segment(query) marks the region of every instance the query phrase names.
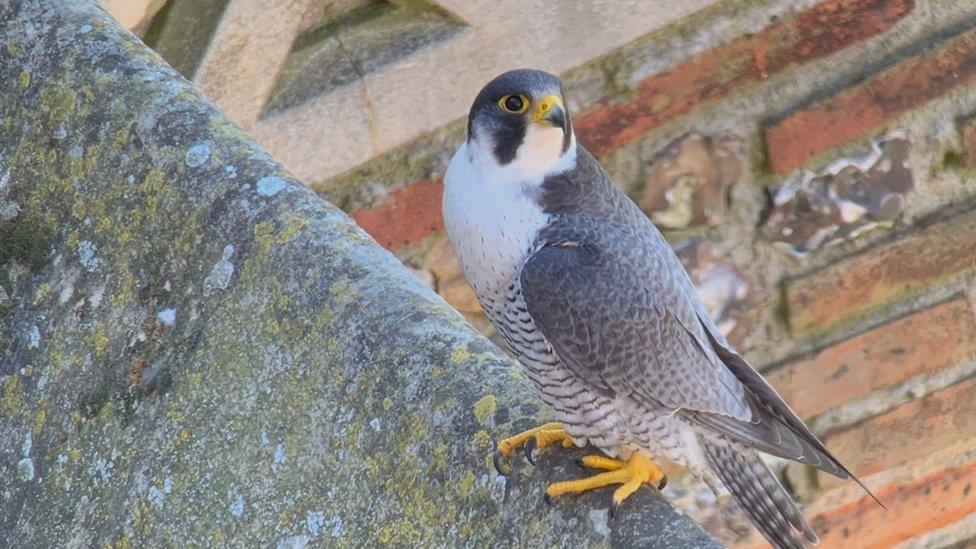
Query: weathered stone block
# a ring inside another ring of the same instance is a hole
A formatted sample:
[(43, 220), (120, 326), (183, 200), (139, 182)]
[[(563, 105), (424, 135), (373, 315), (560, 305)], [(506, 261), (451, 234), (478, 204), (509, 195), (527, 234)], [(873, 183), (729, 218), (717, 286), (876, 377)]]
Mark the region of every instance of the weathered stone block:
[(801, 176), (778, 189), (773, 199), (773, 207), (763, 225), (763, 231), (770, 240), (788, 245), (792, 252), (799, 254), (852, 237), (880, 223), (891, 222), (899, 218), (906, 207), (907, 195), (914, 190), (914, 177), (909, 162), (910, 144), (904, 136), (892, 136), (872, 145), (872, 151), (863, 157), (837, 160), (821, 173)]
[(643, 209), (660, 228), (686, 228), (690, 226), (716, 225), (724, 220), (727, 207), (727, 188), (736, 182), (743, 170), (744, 154), (741, 142), (731, 138), (714, 138), (691, 134), (678, 139), (669, 144), (650, 161), (649, 174), (640, 204)]

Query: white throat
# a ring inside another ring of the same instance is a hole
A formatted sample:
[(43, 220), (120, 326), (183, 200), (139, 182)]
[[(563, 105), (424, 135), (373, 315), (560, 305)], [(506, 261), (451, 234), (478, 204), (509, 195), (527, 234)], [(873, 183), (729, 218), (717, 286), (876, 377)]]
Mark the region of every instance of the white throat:
[(494, 145), (489, 138), (477, 135), (469, 141), (468, 148), (472, 161), (485, 176), (498, 183), (522, 183), (532, 185), (540, 184), (547, 175), (557, 174), (572, 168), (576, 164), (577, 148), (575, 135), (571, 134), (569, 147), (563, 153), (563, 129), (556, 127), (528, 124), (522, 143), (518, 148), (514, 160), (502, 166), (494, 154)]
[(443, 201), (443, 213), (447, 232), (469, 281), (484, 304), (485, 297), (492, 298), (516, 280), (540, 230), (549, 223), (549, 216), (538, 203), (536, 190), (547, 176), (571, 169), (576, 163), (577, 145), (574, 137), (566, 152), (562, 154), (562, 131), (556, 128), (544, 128), (540, 126), (538, 130), (528, 129), (524, 140), (512, 162), (501, 166), (493, 154), (493, 144), (474, 139), (462, 144), (453, 158), (445, 175), (445, 191)]

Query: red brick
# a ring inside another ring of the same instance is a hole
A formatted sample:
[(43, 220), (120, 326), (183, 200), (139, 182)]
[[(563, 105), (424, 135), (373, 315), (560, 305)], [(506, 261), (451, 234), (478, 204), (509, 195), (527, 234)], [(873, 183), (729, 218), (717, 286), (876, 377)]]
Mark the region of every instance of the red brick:
[(866, 395), (876, 389), (891, 386), (923, 373), (937, 371), (976, 356), (976, 325), (969, 302), (962, 297), (932, 307), (867, 331), (818, 352), (813, 357), (788, 364), (766, 376), (800, 417), (808, 418)]
[(443, 191), (442, 181), (428, 181), (415, 182), (407, 187), (392, 190), (385, 201), (374, 209), (354, 211), (350, 215), (361, 227), (382, 245), (391, 250), (415, 243), (439, 231), (444, 229), (441, 206)]
[(954, 523), (976, 511), (976, 463), (969, 463), (944, 469), (919, 478), (908, 478), (874, 492), (887, 505), (886, 511), (866, 495), (858, 500), (838, 506), (813, 517), (810, 522), (821, 538), (820, 547), (828, 548), (853, 547), (891, 547), (900, 542)]
[[(907, 403), (891, 411), (862, 422), (849, 428), (828, 434), (824, 439), (826, 446), (853, 472), (862, 478), (925, 456), (937, 449), (945, 447), (957, 441), (976, 438), (976, 379), (970, 379), (938, 391), (921, 399)], [(823, 473), (819, 473), (820, 487), (829, 488), (845, 482)]]
[(873, 248), (863, 253), (834, 263), (808, 276), (786, 282), (786, 295), (789, 323), (794, 333), (822, 331), (841, 322), (851, 322), (895, 299), (920, 290), (954, 276), (976, 269), (976, 212), (969, 212), (944, 222), (937, 223), (919, 232), (896, 241)]
[(843, 91), (826, 101), (803, 108), (782, 119), (765, 125), (765, 138), (769, 164), (773, 171), (779, 173), (788, 172), (824, 151), (866, 134), (878, 126), (945, 93), (956, 86), (976, 81), (976, 31), (969, 31), (951, 40), (934, 50), (915, 56), (892, 67), (853, 87)]
[(962, 144), (962, 159), (963, 165), (969, 168), (976, 168), (976, 117), (972, 117), (959, 121)]
[(777, 23), (752, 36), (743, 37), (708, 51), (693, 59), (679, 64), (668, 72), (649, 77), (638, 84), (633, 100), (618, 103), (604, 102), (577, 120), (574, 124), (582, 144), (598, 156), (631, 142), (653, 127), (686, 114), (701, 104), (721, 98), (738, 88), (759, 82), (795, 64), (825, 56), (854, 43), (887, 30), (914, 8), (914, 0), (830, 0), (818, 4), (788, 21)]

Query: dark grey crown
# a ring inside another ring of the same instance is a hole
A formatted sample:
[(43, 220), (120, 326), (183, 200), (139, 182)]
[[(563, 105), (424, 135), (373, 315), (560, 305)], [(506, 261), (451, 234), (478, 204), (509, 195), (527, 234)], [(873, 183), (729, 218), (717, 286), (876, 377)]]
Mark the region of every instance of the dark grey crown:
[[(501, 165), (511, 162), (524, 138), (532, 109), (522, 114), (514, 114), (503, 111), (498, 104), (499, 100), (507, 95), (523, 95), (533, 102), (540, 100), (551, 93), (563, 97), (562, 81), (554, 75), (543, 71), (531, 69), (517, 69), (502, 74), (491, 81), (479, 92), (472, 105), (468, 120), (468, 140), (475, 138), (475, 132), (488, 134), (494, 144), (494, 153)], [(564, 126), (564, 150), (568, 149), (571, 132), (570, 118), (567, 111)]]

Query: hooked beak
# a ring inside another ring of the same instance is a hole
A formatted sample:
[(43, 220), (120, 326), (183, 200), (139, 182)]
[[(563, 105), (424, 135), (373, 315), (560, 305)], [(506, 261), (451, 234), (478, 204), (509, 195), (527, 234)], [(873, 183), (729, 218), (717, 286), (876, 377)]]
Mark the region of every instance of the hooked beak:
[(558, 127), (565, 131), (566, 123), (566, 112), (561, 99), (558, 95), (550, 94), (538, 103), (531, 119), (532, 122), (543, 126)]

